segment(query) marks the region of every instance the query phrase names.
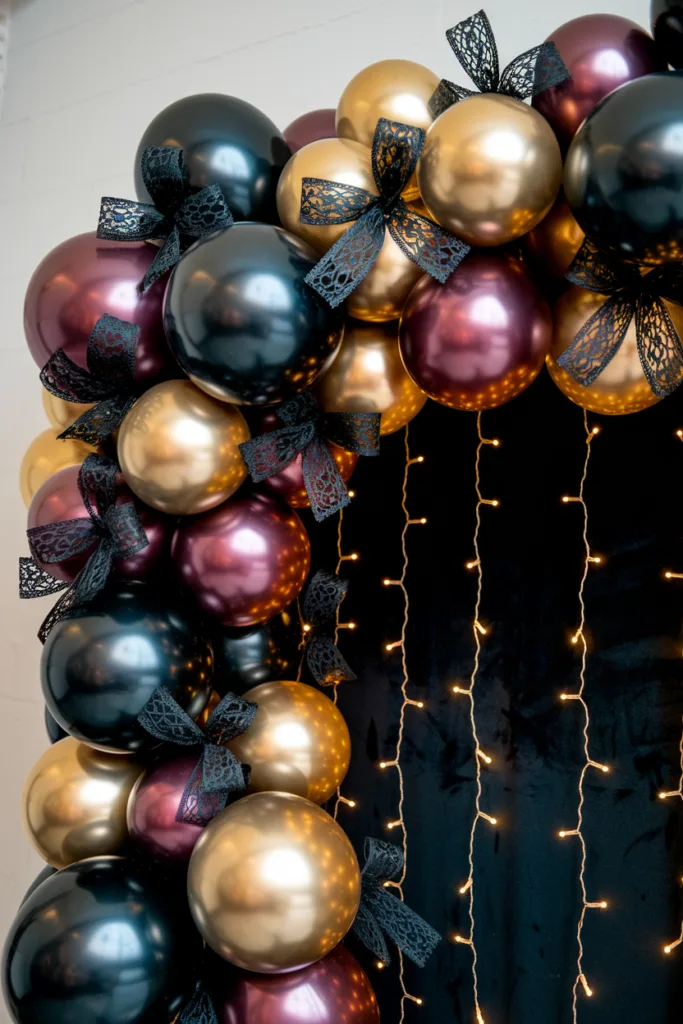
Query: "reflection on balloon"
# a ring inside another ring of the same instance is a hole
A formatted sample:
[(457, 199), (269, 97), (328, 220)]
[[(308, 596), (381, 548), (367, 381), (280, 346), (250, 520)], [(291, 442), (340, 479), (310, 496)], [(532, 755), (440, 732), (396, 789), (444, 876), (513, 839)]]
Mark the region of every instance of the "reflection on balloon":
[(127, 821), (130, 837), (144, 854), (156, 862), (171, 867), (187, 864), (203, 826), (177, 821), (176, 817), (185, 788), (198, 762), (198, 752), (167, 757), (148, 768), (137, 782), (128, 800)]
[(84, 413), (93, 407), (93, 403), (73, 403), (57, 397), (43, 387), (42, 392), (43, 408), (52, 427), (56, 429), (58, 433), (62, 432)]
[(38, 435), (31, 443), (25, 453), (20, 466), (20, 488), (23, 501), (28, 509), (35, 494), (52, 475), (69, 466), (80, 466), (87, 456), (97, 449), (80, 441), (69, 439), (59, 439), (57, 431), (50, 428)]
[(564, 195), (561, 192), (554, 206), (544, 219), (523, 239), (522, 244), (525, 257), (540, 276), (558, 281), (562, 280), (586, 236), (574, 218)]
[(26, 901), (45, 880), (52, 877), (55, 873), (57, 869), (47, 865), (39, 873), (33, 881), (24, 895), (20, 905), (23, 905)]
[[(215, 659), (214, 688), (222, 695), (231, 692), (242, 694), (245, 690), (274, 678), (285, 676), (296, 655), (293, 631), (288, 629), (291, 624), (288, 613), (283, 613), (263, 625), (238, 628), (219, 628), (213, 640)], [(282, 622), (283, 617), (287, 619), (287, 623)]]
[(340, 942), (354, 921), (360, 900), (360, 873), (354, 849), (340, 826), (320, 808), (301, 797), (285, 793), (256, 793), (237, 801), (216, 816), (203, 831), (191, 856), (188, 875), (188, 895), (192, 916), (204, 940), (221, 957), (246, 970), (272, 974), (295, 970), (320, 960)]
[(311, 111), (302, 115), (289, 124), (284, 130), (283, 134), (292, 154), (313, 142), (323, 139), (336, 138), (335, 117), (336, 111), (330, 107)]
[(372, 268), (346, 300), (346, 308), (348, 315), (360, 320), (375, 322), (394, 320), (400, 316), (408, 296), (414, 285), (424, 274), (420, 267), (409, 259), (387, 230), (382, 248)]

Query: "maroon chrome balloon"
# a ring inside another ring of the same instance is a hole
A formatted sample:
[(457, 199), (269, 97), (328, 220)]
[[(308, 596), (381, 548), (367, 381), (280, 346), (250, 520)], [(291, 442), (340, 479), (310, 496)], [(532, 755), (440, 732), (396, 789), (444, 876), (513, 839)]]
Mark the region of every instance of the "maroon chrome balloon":
[(609, 14), (591, 14), (576, 18), (562, 25), (549, 36), (547, 40), (555, 43), (571, 77), (567, 80), (538, 94), (533, 100), (533, 106), (549, 121), (563, 148), (567, 146), (585, 118), (605, 96), (624, 83), (653, 72), (666, 70), (666, 65), (651, 36), (636, 23), (620, 16)]
[(299, 594), (310, 568), (310, 542), (304, 526), (295, 512), (276, 498), (257, 492), (241, 493), (210, 512), (181, 521), (172, 542), (172, 558), (178, 578), (205, 614), (217, 618), (226, 626), (246, 626), (266, 621), (287, 607)]
[[(117, 486), (117, 505), (132, 501), (135, 506), (149, 543), (135, 555), (114, 561), (113, 572), (117, 578), (133, 581), (145, 581), (169, 554), (175, 519), (150, 508), (137, 499), (119, 476)], [(28, 514), (28, 528), (49, 525), (71, 519), (88, 517), (88, 513), (83, 502), (78, 485), (79, 466), (72, 466), (59, 471), (47, 479), (32, 498)], [(39, 563), (51, 576), (71, 583), (86, 563), (93, 550), (92, 546), (72, 558), (58, 563)]]
[(161, 314), (166, 280), (158, 281), (142, 295), (138, 287), (158, 250), (147, 243), (121, 243), (96, 239), (95, 233), (84, 233), (61, 243), (44, 258), (33, 274), (25, 297), (24, 326), (29, 348), (34, 360), (41, 369), (52, 354), (61, 347), (79, 365), (84, 366), (89, 335), (98, 319), (106, 313), (140, 326), (141, 330), (136, 352), (134, 375), (141, 391), (163, 378), (182, 375), (166, 343)]
[(292, 152), (293, 153), (313, 142), (323, 139), (336, 137), (336, 127), (335, 123), (336, 111), (330, 108), (312, 110), (294, 120), (283, 132), (284, 137)]
[(130, 836), (140, 849), (154, 861), (169, 866), (186, 864), (202, 831), (202, 826), (177, 821), (176, 817), (184, 790), (198, 761), (197, 752), (163, 760), (149, 767), (137, 781), (130, 795), (127, 810), (127, 823)]
[(327, 956), (311, 966), (292, 973), (268, 976), (241, 971), (230, 973), (225, 970), (225, 963), (215, 968), (216, 980), (211, 989), (219, 1024), (379, 1024), (380, 1016), (376, 998), (368, 978), (358, 962), (343, 945), (339, 945)]
[(455, 408), (476, 411), (502, 405), (523, 391), (539, 373), (551, 343), (552, 325), (550, 309), (523, 263), (509, 256), (477, 254), (467, 257), (442, 286), (426, 274), (412, 290), (403, 312), (400, 329), (400, 351), (406, 369), (421, 389), (436, 401)]

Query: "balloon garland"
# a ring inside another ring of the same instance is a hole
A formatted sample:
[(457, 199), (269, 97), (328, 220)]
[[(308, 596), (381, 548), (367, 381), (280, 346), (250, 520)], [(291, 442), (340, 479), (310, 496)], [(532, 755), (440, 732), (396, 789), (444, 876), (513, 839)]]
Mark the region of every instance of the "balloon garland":
[[(496, 822), (481, 806), (486, 755), (479, 746), (475, 693), (480, 673), (482, 580), (481, 506), (480, 456), (486, 444), (480, 416), (530, 387), (545, 363), (558, 389), (582, 408), (587, 448), (579, 493), (586, 555), (579, 589), (581, 662), (577, 690), (561, 697), (582, 707), (585, 762), (579, 778), (576, 836), (581, 846), (574, 1021), (580, 988), (592, 995), (583, 964), (583, 934), (589, 902), (585, 885), (584, 781), (588, 768), (608, 769), (590, 756), (584, 585), (592, 562), (584, 488), (594, 437), (586, 412), (623, 416), (667, 398), (683, 377), (683, 150), (677, 133), (683, 83), (667, 66), (683, 67), (683, 10), (675, 0), (652, 0), (653, 38), (631, 21), (607, 14), (574, 19), (500, 70), (495, 37), (483, 10), (445, 33), (476, 92), (407, 60), (384, 60), (357, 73), (332, 110), (311, 111), (282, 132), (253, 105), (233, 97), (204, 93), (171, 103), (146, 129), (135, 157), (136, 199), (103, 197), (97, 231), (66, 240), (43, 259), (27, 288), (24, 328), (51, 426), (30, 445), (20, 470), (31, 557), (21, 560), (21, 597), (63, 594), (43, 623), (41, 675), (50, 747), (32, 770), (23, 793), (26, 833), (50, 867), (23, 901), (4, 950), (5, 989), (16, 1024), (66, 1020), (64, 1006), (86, 1024), (215, 1024), (224, 1017), (239, 1024), (292, 1020), (292, 993), (315, 992), (329, 1019), (378, 1024), (377, 1004), (368, 978), (341, 942), (352, 931), (384, 966), (390, 960), (387, 938), (398, 948), (402, 1022), (406, 1011), (404, 956), (422, 967), (441, 938), (402, 899), (408, 853), (401, 748), (408, 696), (408, 528), (407, 485), (413, 464), (407, 427), (428, 400), (477, 414), (475, 568), (474, 660), (468, 696), (476, 773), (469, 851), (469, 933), (455, 940), (471, 948), (474, 1011), (482, 1024), (475, 940), (475, 838), (480, 819)], [(398, 771), (400, 848), (370, 837), (363, 865), (337, 820), (352, 742), (338, 703), (339, 685), (357, 678), (338, 647), (344, 596), (342, 522), (358, 457), (379, 455), (380, 437), (405, 429), (401, 575), (384, 581), (403, 596), (402, 638), (385, 646), (402, 655), (401, 707), (395, 756), (379, 765)], [(336, 571), (310, 573), (312, 540), (295, 509), (310, 509), (316, 522), (338, 513)], [(277, 640), (277, 622), (290, 621), (296, 601), (302, 626), (300, 671)], [(187, 874), (188, 899), (162, 891), (158, 868), (175, 880)], [(57, 978), (40, 951), (48, 946), (68, 972)], [(301, 680), (305, 661), (315, 686)]]

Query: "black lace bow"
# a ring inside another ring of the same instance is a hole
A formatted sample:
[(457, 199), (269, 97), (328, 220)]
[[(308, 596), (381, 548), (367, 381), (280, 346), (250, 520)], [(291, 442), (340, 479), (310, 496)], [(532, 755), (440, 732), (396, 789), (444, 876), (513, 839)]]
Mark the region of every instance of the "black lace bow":
[[(86, 458), (79, 471), (78, 484), (88, 516), (28, 529), (27, 535), (33, 558), (20, 558), (20, 598), (31, 598), (54, 594), (66, 589), (65, 593), (49, 613), (39, 629), (38, 638), (44, 643), (54, 625), (72, 609), (92, 599), (104, 586), (109, 576), (114, 558), (128, 558), (147, 546), (148, 540), (132, 501), (117, 505), (116, 484), (118, 466), (110, 458), (94, 453)], [(35, 560), (50, 564), (64, 562), (94, 546), (94, 550), (85, 565), (71, 585), (56, 579), (37, 565)]]
[(306, 642), (306, 657), (308, 666), (313, 676), (320, 685), (329, 685), (343, 681), (351, 681), (357, 678), (341, 654), (336, 644), (334, 636), (337, 610), (344, 598), (348, 588), (348, 582), (335, 574), (319, 569), (311, 579), (303, 603), (303, 614), (305, 622), (316, 630)]
[(209, 716), (204, 731), (190, 718), (164, 685), (158, 687), (138, 717), (138, 721), (148, 733), (161, 741), (182, 746), (201, 747), (197, 763), (183, 793), (176, 817), (176, 821), (203, 826), (225, 807), (228, 801), (243, 796), (249, 783), (250, 767), (239, 762), (235, 756), (224, 744), (244, 733), (253, 722), (258, 705), (229, 693), (225, 695)]
[(591, 385), (619, 350), (634, 317), (638, 351), (643, 371), (654, 394), (662, 398), (672, 393), (680, 384), (683, 377), (683, 345), (663, 299), (683, 306), (683, 265), (676, 263), (667, 264), (642, 275), (637, 266), (621, 263), (600, 252), (592, 242), (586, 240), (577, 254), (565, 276), (572, 284), (609, 296), (578, 332), (572, 343), (559, 357), (558, 362), (581, 385)]
[(365, 853), (366, 863), (361, 875), (361, 900), (359, 910), (352, 929), (361, 942), (386, 966), (391, 962), (384, 934), (388, 936), (407, 958), (423, 968), (442, 937), (429, 924), (386, 887), (385, 883), (403, 879), (404, 855), (399, 847), (377, 839), (365, 838)]
[(469, 251), (469, 247), (447, 231), (411, 210), (400, 197), (414, 171), (423, 147), (425, 134), (422, 129), (382, 118), (377, 122), (372, 149), (372, 169), (379, 196), (358, 187), (317, 178), (303, 178), (300, 222), (318, 226), (355, 222), (310, 271), (305, 279), (331, 306), (336, 307), (349, 296), (368, 273), (376, 261), (384, 242), (386, 228), (405, 255), (431, 276), (443, 283)]
[(476, 87), (474, 91), (443, 79), (430, 100), (430, 110), (435, 118), (452, 105), (479, 92), (484, 93), (499, 93), (520, 100), (524, 100), (566, 80), (570, 75), (554, 43), (545, 42), (519, 55), (500, 73), (497, 47), (490, 23), (484, 11), (480, 11), (446, 31), (446, 37), (459, 62)]
[(191, 998), (177, 1018), (177, 1024), (218, 1024), (218, 1019), (214, 1004), (210, 994), (203, 982), (199, 981)]
[(140, 332), (140, 327), (106, 314), (99, 318), (89, 337), (86, 354), (87, 370), (72, 361), (63, 349), (58, 349), (41, 370), (40, 379), (43, 386), (56, 397), (72, 403), (98, 403), (91, 409), (86, 411), (60, 434), (59, 438), (73, 438), (95, 446), (100, 444), (117, 428), (135, 400), (134, 387), (134, 370), (135, 354)]
[(102, 197), (97, 235), (101, 239), (127, 242), (165, 239), (139, 287), (143, 292), (175, 265), (186, 248), (195, 241), (213, 231), (230, 227), (233, 219), (219, 185), (213, 184), (193, 193), (191, 189), (182, 149), (170, 146), (153, 146), (144, 150), (141, 159), (142, 176), (146, 188), (153, 200), (153, 204), (117, 198)]
[(299, 453), (303, 453), (303, 473), (304, 483), (315, 519), (320, 521), (347, 505), (349, 501), (348, 491), (326, 442), (329, 441), (348, 451), (361, 455), (379, 455), (380, 425), (381, 413), (368, 412), (319, 414), (311, 393), (305, 392), (280, 405), (278, 416), (286, 426), (241, 443), (240, 449), (253, 480), (257, 483), (283, 470)]

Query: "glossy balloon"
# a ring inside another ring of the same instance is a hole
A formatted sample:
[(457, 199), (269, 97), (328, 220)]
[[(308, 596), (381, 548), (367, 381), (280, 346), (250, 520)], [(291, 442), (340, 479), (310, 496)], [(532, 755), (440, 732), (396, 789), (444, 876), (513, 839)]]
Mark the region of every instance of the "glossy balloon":
[(383, 324), (370, 324), (349, 320), (346, 325), (341, 350), (329, 370), (322, 377), (316, 388), (316, 398), (323, 412), (381, 412), (381, 435), (387, 435), (399, 430), (414, 418), (427, 401), (427, 395), (416, 385), (403, 366), (398, 345), (398, 322)]
[[(118, 479), (116, 505), (134, 502), (139, 519), (147, 537), (148, 544), (136, 554), (127, 558), (114, 560), (112, 571), (117, 578), (131, 580), (146, 580), (168, 559), (175, 521), (148, 507), (137, 500), (121, 478)], [(62, 470), (48, 478), (34, 497), (29, 508), (27, 528), (48, 526), (68, 520), (89, 517), (78, 487), (79, 467), (73, 466)], [(37, 563), (56, 578), (71, 583), (86, 563), (94, 548), (94, 544), (67, 561), (51, 563)], [(97, 505), (93, 501), (93, 506), (97, 511)]]
[(325, 811), (301, 797), (283, 793), (256, 793), (237, 801), (218, 814), (203, 831), (192, 854), (188, 874), (188, 896), (191, 913), (203, 938), (217, 954), (243, 969), (268, 974), (285, 973), (308, 965), (324, 957), (342, 940), (356, 916), (360, 897), (360, 873), (354, 849), (343, 830)]
[(322, 139), (334, 138), (336, 134), (335, 119), (336, 111), (330, 107), (311, 111), (302, 115), (289, 124), (284, 130), (283, 134), (292, 154), (313, 142)]
[(551, 210), (545, 217), (522, 241), (523, 252), (525, 257), (541, 277), (562, 281), (573, 259), (583, 242), (585, 235), (573, 216), (562, 191)]
[(249, 492), (234, 498), (217, 509), (187, 522), (181, 522), (172, 543), (172, 559), (178, 579), (205, 615), (219, 619), (225, 626), (247, 626), (266, 621), (288, 606), (301, 591), (310, 567), (310, 541), (298, 515), (276, 498), (263, 493)]
[(34, 496), (47, 480), (56, 473), (70, 466), (80, 466), (87, 456), (97, 449), (82, 442), (72, 439), (59, 439), (57, 430), (49, 428), (37, 436), (30, 444), (23, 457), (20, 467), (20, 489), (23, 501), (28, 509)]
[(55, 719), (46, 706), (44, 710), (44, 718), (45, 728), (49, 739), (52, 744), (56, 743), (68, 735)]
[(220, 693), (234, 692), (241, 694), (247, 689), (266, 681), (286, 675), (293, 661), (295, 643), (293, 629), (288, 630), (288, 625), (281, 622), (281, 615), (264, 625), (239, 628), (220, 628), (213, 640), (215, 658), (214, 688)]
[(215, 93), (193, 95), (174, 102), (155, 117), (143, 134), (135, 157), (135, 179), (138, 198), (146, 202), (151, 201), (141, 174), (141, 154), (148, 146), (176, 146), (182, 148), (191, 186), (198, 190), (215, 182), (219, 185), (235, 219), (276, 222), (275, 193), (280, 172), (290, 155), (290, 150), (281, 133), (270, 119), (250, 103), (232, 96)]
[(198, 751), (173, 757), (166, 757), (148, 768), (138, 780), (128, 802), (127, 821), (130, 837), (141, 851), (153, 861), (171, 867), (181, 866), (188, 862), (194, 846), (202, 831), (202, 826), (177, 821), (176, 817), (185, 788), (198, 762)]
[(668, 64), (678, 69), (683, 68), (683, 3), (679, 0), (651, 0), (651, 17), (652, 29), (658, 49)]
[(22, 799), (22, 812), (24, 827), (37, 853), (52, 866), (59, 868), (89, 857), (116, 853), (127, 838), (126, 811), (129, 796), (136, 781), (143, 771), (143, 764), (130, 757), (98, 751), (67, 736), (47, 749), (30, 772), (25, 784)]
[(247, 469), (238, 446), (249, 438), (249, 430), (240, 411), (235, 407), (214, 400), (187, 380), (164, 382), (149, 390), (130, 410), (120, 427), (118, 441), (118, 458), (124, 478), (131, 489), (144, 503), (169, 514), (184, 515), (200, 513), (219, 505), (234, 493), (246, 477)]
[(212, 651), (193, 619), (180, 609), (167, 593), (159, 593), (147, 584), (121, 584), (108, 587), (75, 614), (58, 622), (51, 631), (43, 649), (41, 671), (43, 692), (50, 712), (64, 729), (77, 739), (104, 750), (130, 752), (152, 747), (157, 743), (136, 721), (157, 686), (164, 685), (193, 719), (200, 715), (211, 693)]
[(583, 229), (598, 247), (618, 257), (648, 264), (659, 264), (683, 258), (683, 146), (681, 142), (681, 111), (683, 107), (683, 72), (670, 72), (647, 76), (628, 83), (606, 98), (580, 127), (571, 144), (565, 166), (565, 192), (572, 212)]
[(58, 433), (62, 432), (85, 412), (92, 408), (94, 403), (71, 403), (59, 398), (43, 387), (42, 392), (42, 401), (44, 410), (52, 427), (56, 428)]
[(124, 857), (97, 857), (73, 864), (43, 881), (21, 907), (7, 935), (3, 959), (4, 991), (13, 1019), (19, 1024), (132, 1024), (169, 1024), (187, 1000), (195, 984), (197, 963), (196, 935), (158, 878), (142, 865)]
[(502, 405), (523, 391), (539, 373), (551, 342), (552, 326), (549, 307), (522, 261), (498, 255), (476, 254), (468, 257), (442, 286), (428, 277), (414, 289), (406, 306), (400, 329), (401, 354), (406, 368), (421, 389), (438, 402), (458, 409), (481, 410)]
[(263, 224), (238, 224), (225, 231), (216, 233), (192, 246), (177, 264), (170, 279), (164, 309), (166, 330), (177, 361), (197, 385), (221, 401), (260, 405), (276, 402), (310, 387), (333, 357), (341, 339), (342, 311), (333, 309), (303, 280), (318, 260), (312, 248), (285, 230)]
[(321, 691), (302, 683), (289, 681), (272, 681), (260, 685), (244, 693), (244, 699), (255, 702), (259, 707), (252, 725), (241, 735), (226, 745), (241, 762), (251, 766), (249, 792), (281, 791), (295, 794), (322, 805), (335, 793), (348, 771), (350, 756), (350, 738), (347, 724), (335, 704)]
[(105, 313), (136, 324), (141, 328), (135, 356), (134, 375), (140, 391), (158, 380), (177, 373), (164, 336), (161, 314), (165, 283), (162, 279), (141, 295), (139, 287), (158, 250), (148, 243), (115, 242), (98, 239), (93, 231), (70, 238), (52, 250), (39, 265), (29, 283), (24, 306), (24, 326), (29, 348), (36, 364), (42, 368), (52, 354), (61, 347), (78, 365), (85, 367), (87, 343), (96, 322)]
[(22, 898), (20, 906), (22, 906), (43, 882), (54, 875), (57, 869), (49, 865), (46, 865), (33, 881)]
[(548, 121), (565, 149), (583, 121), (604, 97), (624, 83), (652, 72), (665, 70), (666, 66), (651, 36), (632, 20), (613, 14), (589, 14), (570, 20), (551, 33), (547, 40), (554, 42), (570, 74), (570, 78), (556, 86), (544, 90), (533, 98), (532, 104)]

